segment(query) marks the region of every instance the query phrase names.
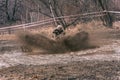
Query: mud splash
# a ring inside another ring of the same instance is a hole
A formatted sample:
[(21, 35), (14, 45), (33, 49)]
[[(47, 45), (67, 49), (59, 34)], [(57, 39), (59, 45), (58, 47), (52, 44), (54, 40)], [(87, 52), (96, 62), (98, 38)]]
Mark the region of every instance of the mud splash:
[[(82, 61), (86, 60), (93, 61), (97, 60), (98, 61), (106, 61), (104, 60), (109, 61), (115, 60), (119, 61), (120, 59), (120, 54), (118, 54), (118, 51), (116, 54), (116, 49), (117, 51), (119, 46), (120, 48), (120, 46), (116, 44), (111, 44), (113, 45), (107, 45), (100, 48), (85, 50), (77, 52), (71, 52), (67, 54), (54, 54), (42, 55), (44, 54), (38, 55), (26, 55), (25, 53), (19, 52), (14, 52), (2, 54), (0, 54), (0, 69), (13, 66), (20, 65), (20, 64), (25, 65), (44, 65), (48, 64), (46, 65), (51, 64), (64, 64), (75, 61)], [(92, 55), (93, 53), (97, 53), (93, 55)]]
[(80, 32), (79, 32), (75, 34), (70, 36), (66, 36), (58, 40), (54, 40), (45, 36), (41, 34), (34, 34), (26, 33), (21, 35), (23, 36), (20, 36), (21, 41), (28, 46), (28, 45), (32, 47), (34, 46), (35, 47), (39, 48), (43, 50), (47, 53), (63, 53), (70, 52), (74, 52), (87, 49), (99, 47), (91, 44), (89, 44), (89, 34), (87, 32), (83, 31), (82, 31)]

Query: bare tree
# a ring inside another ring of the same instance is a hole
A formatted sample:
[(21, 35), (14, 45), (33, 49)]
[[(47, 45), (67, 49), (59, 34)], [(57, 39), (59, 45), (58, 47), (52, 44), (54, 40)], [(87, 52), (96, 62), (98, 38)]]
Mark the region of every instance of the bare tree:
[(17, 1), (19, 0), (15, 0), (14, 2), (14, 6), (12, 12), (12, 18), (10, 19), (15, 20), (15, 15), (17, 11)]
[[(45, 5), (46, 8), (47, 8), (47, 10), (49, 10), (49, 11), (51, 14), (47, 14), (48, 17), (53, 17), (54, 16), (54, 17), (60, 17), (60, 16), (64, 16), (65, 14), (64, 12), (65, 12), (65, 10), (64, 7), (62, 7), (63, 6), (63, 4), (61, 4), (62, 1), (59, 0), (39, 0), (42, 4)], [(54, 20), (58, 24), (62, 25), (65, 28), (73, 24), (73, 23), (75, 23), (77, 19), (78, 20), (78, 18), (77, 18), (73, 21), (72, 22), (68, 22), (65, 20), (65, 18), (58, 18), (58, 19)], [(41, 13), (43, 13), (42, 9), (39, 10)], [(65, 2), (64, 4), (66, 4)], [(53, 9), (51, 10), (51, 9)], [(52, 15), (54, 15), (52, 16)], [(63, 1), (64, 2), (64, 1)], [(51, 8), (52, 7), (52, 8)], [(46, 14), (45, 15), (46, 15)]]
[(6, 0), (5, 3), (5, 11), (7, 16), (7, 20), (10, 20), (10, 18), (8, 6), (8, 1), (10, 0)]
[[(82, 14), (87, 12), (100, 11), (108, 10), (108, 6), (111, 6), (108, 3), (110, 0), (3, 0), (3, 2), (0, 2), (0, 8), (1, 13), (0, 16), (1, 20), (0, 21), (3, 19), (4, 19), (3, 17), (5, 17), (5, 20), (7, 23), (7, 21), (11, 21), (15, 22), (17, 19), (21, 19), (21, 17), (22, 15), (22, 19), (25, 18), (24, 20), (27, 20), (25, 21), (30, 22), (31, 18), (32, 17), (30, 17), (32, 13), (35, 13), (32, 18), (36, 18), (35, 15), (37, 16), (37, 14), (38, 14), (40, 18), (39, 18), (40, 20), (42, 16), (45, 16), (45, 18), (52, 18), (54, 14), (54, 17), (66, 16), (74, 14)], [(66, 28), (71, 25), (73, 25), (79, 22), (79, 21), (86, 22), (91, 20), (94, 18), (82, 18), (79, 16), (72, 18), (61, 18), (55, 19), (55, 22), (58, 24), (60, 24)], [(105, 13), (105, 17), (104, 15), (101, 19), (103, 21), (104, 25), (111, 27), (112, 27), (112, 23), (113, 21), (112, 17), (110, 13)], [(52, 7), (52, 12), (50, 7), (50, 6)], [(1, 3), (2, 3), (4, 4), (1, 5)], [(38, 16), (37, 19), (38, 21)], [(111, 0), (112, 1), (114, 0)]]
[[(105, 15), (106, 16), (101, 17), (101, 21), (102, 20), (104, 25), (107, 26), (112, 27), (113, 23), (113, 21), (112, 17), (109, 12), (106, 12)], [(108, 4), (109, 0), (94, 0), (96, 4), (99, 8), (101, 8), (102, 11), (106, 11), (108, 10)]]

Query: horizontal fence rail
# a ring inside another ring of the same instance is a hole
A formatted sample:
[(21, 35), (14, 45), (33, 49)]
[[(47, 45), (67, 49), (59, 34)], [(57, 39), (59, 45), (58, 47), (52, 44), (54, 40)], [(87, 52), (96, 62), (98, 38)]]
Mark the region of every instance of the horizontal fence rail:
[[(4, 31), (4, 33), (11, 30), (11, 31), (14, 30), (24, 29), (33, 27), (40, 26), (47, 24), (53, 23), (54, 21), (54, 19), (52, 18), (48, 18), (50, 19), (47, 19), (39, 21), (29, 23), (18, 25), (13, 26), (5, 27), (0, 28), (0, 33), (3, 33)], [(55, 17), (56, 21), (60, 21), (58, 20), (60, 19), (67, 18), (65, 19), (69, 18), (74, 19), (75, 17), (84, 18), (88, 18), (99, 17), (105, 15), (105, 13), (118, 14), (120, 14), (120, 11), (102, 11), (100, 12), (93, 12), (81, 14), (78, 14), (66, 16)]]

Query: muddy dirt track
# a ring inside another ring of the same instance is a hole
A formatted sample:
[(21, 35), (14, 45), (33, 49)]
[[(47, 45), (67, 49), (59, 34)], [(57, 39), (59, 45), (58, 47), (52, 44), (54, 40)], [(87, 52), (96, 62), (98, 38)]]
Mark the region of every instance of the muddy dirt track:
[(13, 41), (1, 41), (0, 44), (1, 45), (0, 50), (1, 50), (0, 55), (0, 79), (3, 80), (120, 80), (120, 39), (120, 31), (118, 30), (111, 30), (103, 32), (100, 34), (107, 34), (104, 36), (100, 36), (102, 37), (101, 41), (98, 37), (98, 39), (93, 39), (98, 35), (93, 35), (92, 41), (94, 41), (90, 43), (98, 44), (99, 42), (100, 46), (95, 48), (91, 49), (82, 50), (74, 52), (67, 52), (63, 54), (38, 54), (38, 52), (33, 55), (28, 55), (28, 52), (27, 54), (22, 52), (20, 47), (18, 46), (17, 42)]
[(120, 65), (119, 61), (114, 60), (110, 61), (89, 61), (85, 60), (85, 61), (72, 62), (65, 64), (61, 64), (45, 65), (40, 65), (42, 66), (34, 65), (19, 65), (5, 69), (0, 70), (0, 75), (2, 80), (120, 80)]

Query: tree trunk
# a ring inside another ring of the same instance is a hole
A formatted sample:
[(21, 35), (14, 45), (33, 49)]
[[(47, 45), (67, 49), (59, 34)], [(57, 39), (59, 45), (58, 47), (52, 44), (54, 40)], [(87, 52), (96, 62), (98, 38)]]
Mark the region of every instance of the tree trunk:
[[(113, 21), (112, 17), (109, 12), (104, 13), (106, 14), (100, 19), (102, 20), (104, 25), (110, 27), (110, 29), (113, 25)], [(105, 1), (101, 0), (98, 0), (98, 4), (104, 12), (105, 11), (107, 10), (107, 4), (108, 0), (103, 0)]]

